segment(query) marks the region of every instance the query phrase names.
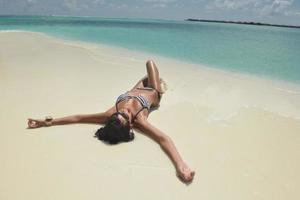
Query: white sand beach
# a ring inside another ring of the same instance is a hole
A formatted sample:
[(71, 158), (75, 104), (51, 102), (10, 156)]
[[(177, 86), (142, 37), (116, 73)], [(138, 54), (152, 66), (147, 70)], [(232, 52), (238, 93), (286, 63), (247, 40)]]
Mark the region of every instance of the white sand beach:
[[(148, 54), (111, 46), (63, 40), (38, 33), (15, 31), (1, 31), (0, 36), (0, 157), (0, 200), (68, 200), (130, 199), (205, 200), (254, 200), (298, 200), (300, 196), (300, 86), (296, 84), (266, 79), (235, 73), (231, 73)], [(27, 129), (27, 118), (43, 118), (48, 115), (59, 117), (75, 114), (101, 112), (114, 105), (116, 97), (132, 87), (145, 73), (145, 62), (150, 59), (155, 61), (168, 88), (162, 99), (160, 108), (150, 114), (149, 121), (172, 138), (183, 158), (196, 173), (194, 180), (190, 185), (183, 184), (176, 176), (172, 163), (156, 143), (138, 132), (134, 141), (112, 146), (103, 143), (92, 136), (99, 126), (84, 124), (69, 125), (35, 129)]]

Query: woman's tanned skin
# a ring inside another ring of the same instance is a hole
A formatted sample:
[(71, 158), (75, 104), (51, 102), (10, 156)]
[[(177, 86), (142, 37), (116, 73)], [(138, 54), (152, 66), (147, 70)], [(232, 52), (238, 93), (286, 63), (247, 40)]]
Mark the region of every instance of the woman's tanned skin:
[[(133, 120), (134, 113), (137, 113), (141, 106), (137, 101), (131, 98), (125, 101), (120, 102), (118, 106), (119, 112), (126, 113), (129, 117), (129, 121), (132, 122), (131, 127), (139, 130), (143, 133), (151, 138), (160, 145), (163, 150), (168, 156), (171, 160), (175, 167), (178, 177), (183, 181), (187, 183), (191, 182), (195, 174), (184, 161), (177, 150), (171, 138), (147, 121), (149, 111), (145, 109), (137, 115), (134, 121)], [(158, 106), (160, 100), (158, 92), (162, 95), (161, 85), (161, 81), (158, 70), (154, 62), (150, 60), (146, 64), (147, 71), (147, 75), (138, 82), (129, 92), (130, 95), (135, 96), (141, 95), (147, 99), (152, 106)], [(79, 114), (60, 118), (56, 118), (51, 121), (51, 125), (61, 125), (79, 123), (88, 123), (99, 124), (103, 125), (106, 121), (112, 114), (116, 112), (115, 106), (111, 107), (111, 108), (104, 112), (92, 114)], [(37, 128), (47, 126), (46, 120), (28, 118), (28, 128)], [(145, 82), (147, 82), (146, 84), (156, 90), (139, 90), (136, 88), (141, 88), (145, 87)], [(126, 120), (120, 115), (117, 116), (122, 123), (126, 123)]]

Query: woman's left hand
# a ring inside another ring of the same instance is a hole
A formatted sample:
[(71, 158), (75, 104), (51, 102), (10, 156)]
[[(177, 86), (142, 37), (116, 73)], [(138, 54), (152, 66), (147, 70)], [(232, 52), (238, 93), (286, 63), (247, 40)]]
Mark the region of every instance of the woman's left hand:
[(45, 121), (43, 120), (33, 119), (29, 118), (28, 121), (28, 127), (26, 127), (31, 129), (32, 128), (37, 128), (45, 126)]

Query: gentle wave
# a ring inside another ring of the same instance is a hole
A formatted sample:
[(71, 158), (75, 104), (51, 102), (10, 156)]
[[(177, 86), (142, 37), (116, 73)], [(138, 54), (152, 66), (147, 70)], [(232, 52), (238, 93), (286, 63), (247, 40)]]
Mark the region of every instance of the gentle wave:
[(2, 16), (0, 19), (0, 30), (24, 30), (45, 33), (65, 39), (69, 39), (120, 46), (133, 50), (148, 52), (154, 54), (160, 55), (224, 70), (252, 74), (263, 77), (290, 81), (300, 83), (300, 30), (298, 29), (230, 24), (207, 23), (179, 21), (132, 19), (117, 19), (93, 17), (75, 17), (53, 16)]

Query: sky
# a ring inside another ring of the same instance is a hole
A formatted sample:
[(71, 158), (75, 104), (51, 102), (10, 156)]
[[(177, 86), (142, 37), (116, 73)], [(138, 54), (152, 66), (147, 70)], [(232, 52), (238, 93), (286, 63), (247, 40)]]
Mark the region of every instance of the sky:
[(188, 18), (208, 19), (217, 20), (251, 21), (278, 24), (300, 25), (300, 0), (0, 0), (0, 15), (60, 15), (83, 16), (94, 16), (114, 18), (142, 18), (161, 19), (182, 20)]

